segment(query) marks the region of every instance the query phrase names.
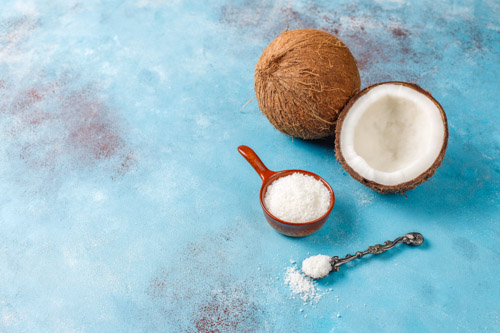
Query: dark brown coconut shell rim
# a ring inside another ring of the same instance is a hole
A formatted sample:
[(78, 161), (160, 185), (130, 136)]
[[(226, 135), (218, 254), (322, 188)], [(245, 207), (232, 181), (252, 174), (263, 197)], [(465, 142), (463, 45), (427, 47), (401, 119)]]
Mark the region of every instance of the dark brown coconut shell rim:
[[(449, 135), (446, 115), (440, 103), (432, 96), (430, 92), (426, 91), (416, 84), (398, 81), (389, 81), (372, 85), (364, 89), (356, 95), (345, 105), (338, 118), (335, 136), (335, 151), (337, 159), (346, 171), (355, 179), (364, 185), (381, 193), (403, 193), (416, 187), (431, 177), (436, 171), (442, 163), (447, 147), (448, 139)], [(433, 164), (424, 172), (417, 177), (407, 182), (389, 186), (380, 184), (365, 178), (360, 175), (348, 165), (340, 149), (341, 143), (341, 132), (346, 115), (359, 98), (367, 93), (372, 89), (378, 86), (387, 84), (402, 85), (417, 91), (429, 98), (437, 107), (440, 111), (444, 127), (444, 132), (443, 143), (439, 154)]]

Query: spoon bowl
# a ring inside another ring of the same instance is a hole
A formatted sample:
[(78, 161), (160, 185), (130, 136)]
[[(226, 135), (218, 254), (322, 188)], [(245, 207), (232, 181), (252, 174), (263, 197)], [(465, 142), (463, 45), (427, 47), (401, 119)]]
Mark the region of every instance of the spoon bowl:
[[(263, 182), (260, 191), (259, 197), (261, 206), (265, 217), (268, 223), (277, 231), (287, 236), (296, 237), (301, 237), (309, 235), (319, 230), (325, 223), (327, 221), (335, 203), (335, 198), (333, 190), (329, 184), (321, 177), (311, 172), (303, 170), (296, 169), (279, 171), (277, 172), (269, 170), (263, 163), (254, 151), (248, 147), (243, 145), (238, 147), (238, 150), (242, 156), (246, 159), (259, 175)], [(326, 213), (322, 216), (312, 221), (296, 223), (285, 221), (278, 218), (271, 214), (264, 204), (264, 199), (268, 186), (272, 184), (276, 179), (293, 174), (294, 173), (299, 173), (313, 177), (317, 180), (321, 181), (328, 190), (331, 198), (330, 205)]]

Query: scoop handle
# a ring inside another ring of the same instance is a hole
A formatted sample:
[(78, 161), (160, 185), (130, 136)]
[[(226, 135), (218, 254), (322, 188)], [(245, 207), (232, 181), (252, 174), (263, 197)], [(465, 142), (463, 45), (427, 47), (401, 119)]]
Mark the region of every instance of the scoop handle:
[(241, 144), (238, 148), (239, 153), (246, 159), (259, 175), (263, 182), (265, 181), (275, 173), (267, 168), (255, 152), (249, 147)]
[(362, 252), (358, 251), (355, 255), (347, 254), (344, 258), (340, 258), (337, 256), (331, 258), (332, 271), (338, 271), (340, 266), (355, 259), (359, 258), (367, 254), (379, 254), (389, 250), (395, 247), (399, 243), (403, 243), (414, 246), (418, 246), (424, 242), (424, 238), (421, 233), (416, 232), (412, 232), (400, 237), (399, 237), (393, 241), (385, 241), (383, 245), (379, 244), (373, 246), (369, 246), (368, 249)]

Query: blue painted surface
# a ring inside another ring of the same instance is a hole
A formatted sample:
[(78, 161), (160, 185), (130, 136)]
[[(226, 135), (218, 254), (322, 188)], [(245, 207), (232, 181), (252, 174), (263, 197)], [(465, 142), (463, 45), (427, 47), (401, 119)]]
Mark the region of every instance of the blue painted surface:
[[(7, 1), (2, 2), (0, 21), (0, 332), (32, 331), (146, 331), (189, 332), (206, 329), (225, 331), (321, 332), (414, 331), (499, 332), (499, 307), (499, 128), (500, 8), (497, 1), (330, 1), (189, 2), (152, 0), (126, 1)], [(443, 165), (432, 179), (404, 196), (376, 194), (349, 177), (334, 158), (332, 140), (308, 142), (283, 136), (270, 125), (253, 101), (240, 113), (241, 106), (253, 96), (253, 69), (263, 49), (286, 25), (319, 28), (340, 35), (359, 62), (363, 86), (387, 80), (413, 81), (431, 91), (447, 112), (450, 132), (449, 147)], [(251, 145), (271, 169), (301, 168), (320, 174), (335, 188), (337, 201), (330, 219), (318, 233), (302, 239), (286, 238), (265, 223), (258, 201), (260, 179), (235, 149), (239, 144)], [(420, 231), (427, 239), (420, 248), (404, 248), (355, 263), (319, 282), (319, 289), (334, 288), (314, 307), (292, 298), (282, 279), (287, 266), (312, 254), (343, 255), (412, 231)]]

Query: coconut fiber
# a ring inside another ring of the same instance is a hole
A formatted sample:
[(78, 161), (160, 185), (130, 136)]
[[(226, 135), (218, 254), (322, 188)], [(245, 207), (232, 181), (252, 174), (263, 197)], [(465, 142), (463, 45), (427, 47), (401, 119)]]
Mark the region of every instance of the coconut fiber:
[(316, 139), (333, 135), (335, 131), (335, 124), (339, 113), (352, 96), (358, 93), (360, 89), (360, 78), (355, 59), (344, 43), (336, 37), (323, 31), (311, 29), (301, 29), (284, 32), (268, 45), (258, 61), (255, 72), (255, 89), (259, 107), (274, 127), (288, 135), (305, 139)]

